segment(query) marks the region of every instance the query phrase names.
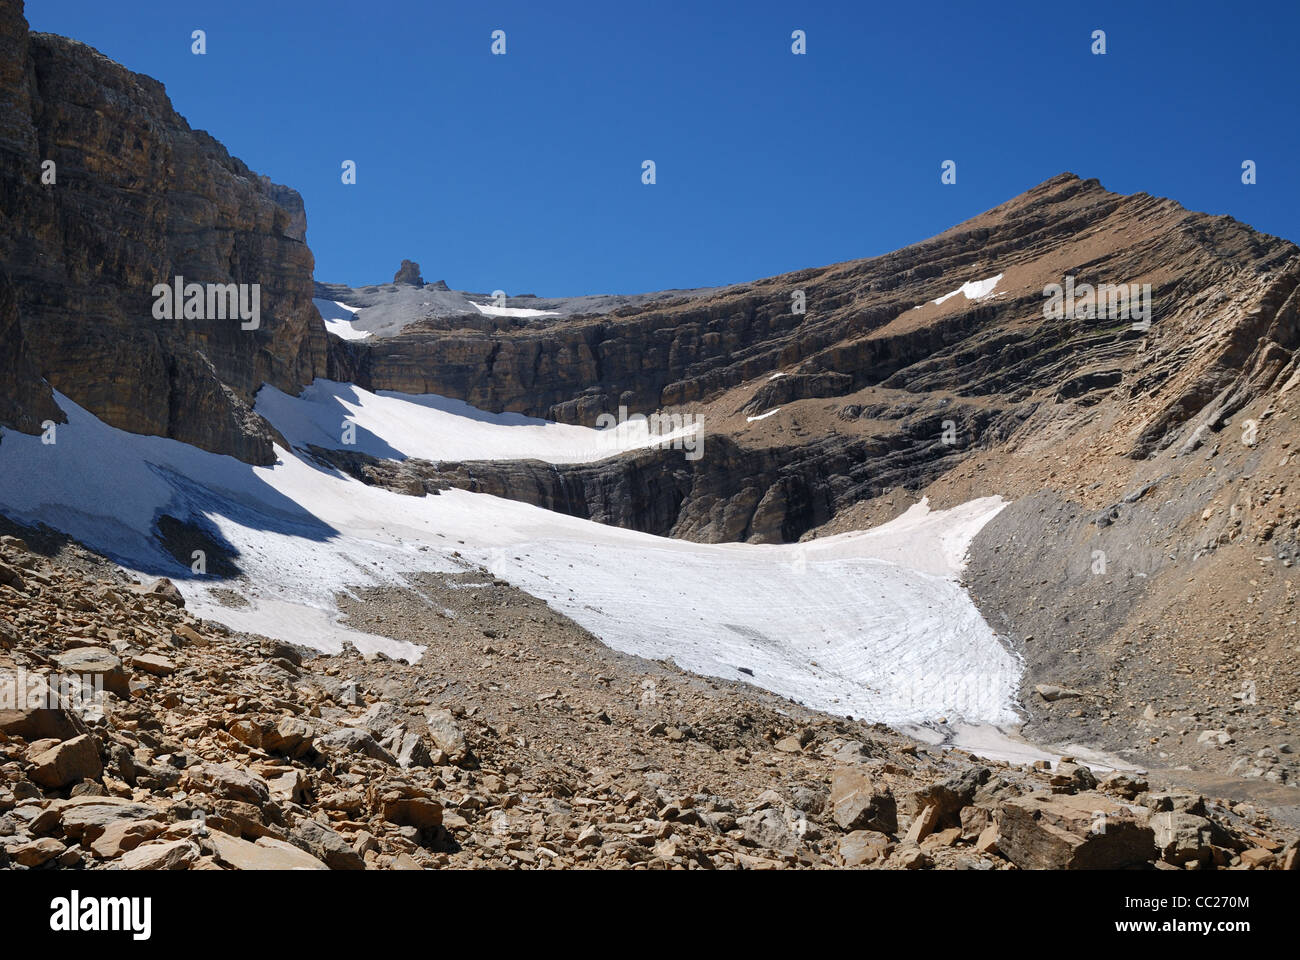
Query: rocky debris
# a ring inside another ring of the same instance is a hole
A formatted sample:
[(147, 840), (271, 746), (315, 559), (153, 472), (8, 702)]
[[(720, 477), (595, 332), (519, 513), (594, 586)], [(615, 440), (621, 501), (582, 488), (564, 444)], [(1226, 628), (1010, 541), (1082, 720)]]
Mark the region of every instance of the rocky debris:
[[(1053, 768), (989, 762), (923, 747), (886, 728), (813, 713), (767, 693), (615, 654), (541, 602), (474, 574), (423, 577), (418, 593), (367, 590), (347, 607), (358, 626), (428, 641), (430, 602), (457, 614), (436, 624), (439, 639), (415, 666), (355, 653), (315, 657), (197, 619), (159, 592), (132, 587), (112, 566), (80, 556), (81, 570), (0, 539), (0, 563), (40, 576), (40, 592), (0, 586), (0, 619), (22, 639), (0, 653), (0, 683), (21, 668), (49, 685), (67, 653), (120, 673), (127, 687), (87, 703), (20, 704), (0, 715), (0, 862), (12, 869), (432, 869), (442, 867), (665, 869), (1007, 869), (1038, 864), (1093, 866), (1129, 861), (1190, 869), (1282, 869), (1296, 864), (1295, 833), (1238, 804), (1235, 810), (1184, 792), (1150, 789), (1148, 778), (1116, 773), (1097, 784), (1088, 769), (1065, 758)], [(1108, 811), (1105, 837), (1088, 832), (1097, 810)], [(175, 669), (159, 673), (147, 657), (166, 658)]]

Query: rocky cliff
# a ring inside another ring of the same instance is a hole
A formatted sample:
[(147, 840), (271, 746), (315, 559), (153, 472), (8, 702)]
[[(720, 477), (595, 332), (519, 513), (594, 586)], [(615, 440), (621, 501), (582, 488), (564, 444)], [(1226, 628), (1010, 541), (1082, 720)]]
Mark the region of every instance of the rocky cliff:
[[(0, 48), (4, 51), (0, 92), (0, 265), (14, 289), (20, 338), (3, 338), (0, 379), (21, 376), (29, 381), (0, 408), (0, 423), (27, 432), (52, 412), (47, 390), (30, 372), (104, 420), (128, 431), (167, 436), (256, 463), (270, 463), (272, 430), (251, 411), (253, 396), (265, 381), (293, 393), (326, 371), (326, 333), (311, 303), (313, 258), (305, 242), (305, 214), (299, 194), (255, 174), (206, 133), (192, 129), (173, 108), (160, 82), (125, 69), (83, 44), (57, 36), (29, 33), (20, 2), (0, 4)], [(178, 276), (200, 284), (259, 284), (261, 325), (253, 331), (230, 319), (155, 319), (153, 288)]]
[[(900, 486), (915, 496), (974, 453), (1004, 456), (1040, 436), (1090, 436), (1103, 419), (1123, 414), (1127, 426), (1117, 440), (1129, 476), (1150, 459), (1197, 445), (1252, 399), (1280, 389), (1296, 368), (1295, 295), (1300, 249), (1230, 219), (1189, 212), (1169, 199), (1110, 193), (1097, 182), (1065, 174), (934, 238), (885, 256), (795, 273), (683, 299), (620, 308), (606, 315), (505, 320), (443, 317), (410, 324), (397, 333), (348, 344), (351, 376), (365, 387), (452, 396), (491, 410), (509, 410), (595, 426), (597, 415), (625, 406), (634, 413), (667, 409), (698, 416), (705, 424), (708, 452), (697, 462), (665, 450), (583, 466), (489, 463), (406, 466), (428, 485), (448, 484), (509, 497), (636, 529), (706, 541), (795, 539)], [(1044, 316), (1046, 286), (1063, 283), (1149, 286), (1149, 329), (1134, 328), (1135, 317)], [(987, 295), (966, 296), (962, 285), (996, 279)], [(980, 493), (1006, 493), (991, 482)], [(801, 293), (806, 313), (791, 309)]]
[[(507, 410), (587, 425), (622, 404), (637, 412), (710, 401), (729, 389), (780, 369), (816, 377), (815, 396), (841, 396), (875, 384), (917, 389), (970, 388), (978, 393), (1027, 393), (1026, 372), (1038, 383), (1066, 379), (1102, 354), (1118, 357), (1138, 348), (1140, 337), (1118, 335), (1117, 326), (1042, 321), (1043, 286), (1075, 270), (1078, 281), (1151, 282), (1157, 309), (1167, 316), (1236, 272), (1257, 273), (1278, 267), (1298, 252), (1293, 244), (1257, 233), (1229, 218), (1190, 213), (1172, 201), (1141, 194), (1122, 196), (1066, 173), (930, 240), (879, 257), (793, 273), (720, 290), (714, 295), (619, 309), (607, 315), (534, 321), (526, 325), (485, 330), (479, 325), (413, 324), (398, 335), (365, 343), (354, 372), (363, 387), (449, 395), (493, 411)], [(950, 293), (964, 282), (1007, 272), (999, 298), (972, 303), (961, 297), (942, 309), (913, 314), (913, 308)], [(806, 313), (791, 309), (796, 293), (802, 293)], [(1080, 351), (1080, 337), (1098, 341)]]

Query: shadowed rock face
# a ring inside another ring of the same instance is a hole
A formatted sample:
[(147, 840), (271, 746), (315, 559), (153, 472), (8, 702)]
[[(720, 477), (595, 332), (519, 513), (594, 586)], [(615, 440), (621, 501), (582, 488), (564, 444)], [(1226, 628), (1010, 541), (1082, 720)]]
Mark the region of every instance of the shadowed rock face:
[(30, 434), (39, 433), (42, 421), (49, 420), (62, 422), (66, 419), (56, 405), (48, 385), (40, 377), (30, 357), (18, 320), (16, 293), (7, 277), (0, 277), (0, 378), (0, 423)]
[(959, 415), (970, 428), (963, 443), (943, 445), (940, 424), (933, 415), (901, 416), (896, 430), (870, 437), (825, 436), (797, 445), (750, 448), (725, 435), (706, 438), (703, 455), (694, 460), (673, 448), (648, 449), (587, 464), (553, 464), (535, 460), (438, 463), (418, 460), (384, 461), (350, 452), (312, 449), (316, 457), (366, 482), (416, 496), (453, 487), (520, 501), (581, 518), (653, 534), (710, 543), (734, 542), (779, 543), (794, 541), (857, 502), (878, 496), (895, 487), (920, 489), (962, 460), (970, 437), (1014, 429), (1014, 416), (994, 408), (947, 408), (945, 416)]
[[(0, 263), (16, 289), (17, 315), (30, 364), (54, 387), (107, 422), (129, 431), (170, 437), (253, 462), (272, 462), (272, 430), (250, 410), (253, 397), (264, 381), (294, 393), (326, 370), (326, 334), (311, 303), (313, 258), (305, 243), (305, 215), (299, 194), (258, 177), (205, 132), (193, 130), (173, 109), (160, 83), (116, 64), (85, 45), (53, 35), (28, 33), (20, 4), (6, 3), (0, 13), (3, 82), (0, 86), (0, 196), (5, 228), (0, 237)], [(261, 328), (243, 331), (238, 320), (154, 319), (152, 288), (179, 275), (188, 282), (260, 284)], [(25, 414), (0, 410), (5, 425), (30, 430), (36, 407)], [(43, 161), (53, 161), (54, 183), (42, 183)]]

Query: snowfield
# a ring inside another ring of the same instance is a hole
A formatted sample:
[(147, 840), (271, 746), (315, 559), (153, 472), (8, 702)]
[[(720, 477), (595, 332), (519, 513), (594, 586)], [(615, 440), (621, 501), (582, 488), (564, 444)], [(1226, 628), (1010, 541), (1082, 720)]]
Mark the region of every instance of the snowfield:
[[(752, 683), (826, 711), (895, 724), (964, 721), (973, 724), (1012, 724), (1020, 666), (985, 623), (957, 580), (970, 539), (1004, 506), (999, 497), (977, 500), (948, 511), (932, 511), (923, 502), (883, 527), (797, 545), (695, 544), (599, 525), (520, 503), (454, 490), (419, 499), (368, 486), (314, 461), (296, 448), (311, 443), (339, 447), (344, 415), (357, 423), (357, 449), (383, 455), (447, 459), (530, 456), (561, 463), (608, 455), (598, 431), (478, 411), (444, 398), (370, 394), (349, 385), (318, 382), (296, 399), (264, 388), (257, 406), (296, 449), (277, 449), (278, 464), (258, 468), (163, 438), (137, 436), (111, 428), (59, 394), (70, 423), (58, 427), (56, 444), (7, 431), (0, 446), (0, 510), (25, 523), (43, 522), (73, 536), (144, 576), (171, 576), (196, 614), (242, 629), (336, 652), (344, 641), (411, 660), (421, 649), (340, 625), (334, 596), (350, 587), (406, 584), (405, 573), (460, 571), (477, 564), (556, 607), (621, 652), (670, 660), (691, 671)], [(162, 514), (200, 525), (243, 575), (233, 586), (248, 597), (248, 607), (223, 607), (211, 590), (232, 584), (197, 577), (164, 550), (155, 529)], [(428, 641), (437, 642), (433, 616)]]
[(500, 307), (493, 304), (484, 304), (473, 301), (469, 301), (480, 313), (490, 316), (513, 317), (525, 318), (534, 317), (559, 316), (559, 311), (548, 311), (531, 308)]
[(370, 333), (355, 328), (353, 323), (360, 308), (354, 307), (335, 301), (315, 297), (312, 301), (322, 316), (327, 331), (346, 340), (358, 340), (367, 338)]
[[(460, 401), (436, 395), (412, 395), (381, 391), (375, 394), (347, 383), (318, 380), (295, 398), (267, 385), (258, 394), (256, 409), (297, 446), (315, 445), (329, 449), (346, 449), (388, 459), (414, 458), (441, 461), (533, 459), (551, 463), (586, 463), (658, 443), (669, 444), (702, 428), (701, 424), (687, 425), (676, 431), (652, 435), (648, 420), (631, 418), (607, 429), (555, 423), (514, 413), (490, 414)], [(355, 426), (354, 443), (344, 443), (345, 420)]]

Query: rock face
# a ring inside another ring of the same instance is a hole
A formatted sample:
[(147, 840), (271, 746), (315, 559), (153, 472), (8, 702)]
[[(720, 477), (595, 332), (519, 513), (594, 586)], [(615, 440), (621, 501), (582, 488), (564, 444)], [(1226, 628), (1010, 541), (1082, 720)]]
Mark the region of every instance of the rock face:
[(393, 279), (394, 284), (407, 284), (422, 288), (424, 284), (418, 263), (407, 259), (403, 259), (400, 266)]
[[(769, 383), (749, 399), (761, 406), (798, 398), (840, 396), (877, 384), (915, 391), (945, 389), (983, 395), (1001, 392), (1023, 397), (1040, 384), (1063, 385), (1065, 395), (1081, 396), (1114, 383), (1100, 373), (1137, 349), (1141, 340), (1107, 324), (1087, 330), (1071, 319), (1028, 325), (1013, 322), (1027, 316), (1042, 317), (1044, 283), (1059, 280), (1079, 261), (1093, 264), (1079, 279), (1141, 278), (1152, 281), (1157, 312), (1173, 313), (1172, 294), (1183, 304), (1238, 269), (1250, 274), (1279, 267), (1298, 253), (1295, 246), (1228, 220), (1188, 212), (1174, 203), (1142, 194), (1123, 196), (1108, 192), (1096, 182), (1065, 174), (930, 240), (879, 257), (793, 273), (725, 289), (715, 295), (616, 310), (607, 316), (568, 318), (488, 330), (442, 324), (414, 325), (397, 336), (365, 345), (358, 375), (361, 386), (451, 396), (492, 411), (508, 410), (587, 425), (622, 404), (641, 412), (705, 401), (754, 378), (784, 368), (799, 379)], [(1036, 282), (1006, 290), (994, 301), (953, 301), (941, 317), (912, 323), (911, 309), (945, 295), (972, 278), (981, 279), (1019, 267)], [(1140, 223), (1149, 228), (1149, 244), (1118, 228)], [(792, 293), (804, 293), (806, 313), (792, 312)]]
[[(14, 286), (13, 302), (0, 283), (0, 424), (33, 433), (43, 419), (61, 420), (41, 379), (114, 426), (135, 432), (167, 436), (256, 463), (271, 463), (271, 429), (250, 410), (255, 393), (265, 381), (293, 393), (327, 370), (325, 329), (311, 303), (313, 258), (305, 243), (305, 217), (300, 196), (253, 173), (206, 133), (192, 129), (173, 109), (160, 82), (128, 70), (80, 43), (49, 34), (29, 34), (20, 3), (6, 3), (0, 11), (0, 48), (4, 51), (0, 93), (0, 270)], [(153, 288), (178, 276), (202, 284), (259, 284), (260, 328), (244, 331), (239, 320), (155, 319)]]
[[(1117, 449), (1132, 473), (1151, 458), (1202, 443), (1248, 403), (1296, 379), (1300, 261), (1297, 247), (1225, 218), (1189, 212), (1168, 199), (1113, 193), (1066, 173), (932, 239), (881, 257), (795, 273), (688, 297), (625, 306), (603, 315), (516, 318), (436, 317), (337, 349), (339, 366), (362, 387), (447, 395), (493, 411), (505, 410), (589, 426), (618, 409), (695, 413), (708, 423), (707, 454), (699, 461), (648, 452), (576, 467), (514, 462), (443, 464), (419, 471), (425, 480), (499, 495), (634, 529), (705, 541), (781, 542), (795, 539), (897, 486), (917, 493), (977, 455), (1010, 458), (1018, 447), (1116, 417), (1124, 426)], [(1068, 278), (1074, 283), (1149, 283), (1151, 330), (1144, 332), (1122, 319), (1044, 316), (1046, 286)], [(982, 300), (950, 295), (969, 280), (1001, 277), (993, 293)], [(792, 294), (803, 294), (806, 313), (791, 310)], [(761, 426), (747, 418), (781, 412)], [(972, 494), (1007, 492), (989, 483)]]

